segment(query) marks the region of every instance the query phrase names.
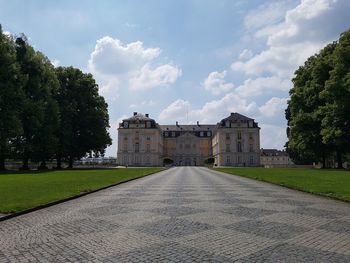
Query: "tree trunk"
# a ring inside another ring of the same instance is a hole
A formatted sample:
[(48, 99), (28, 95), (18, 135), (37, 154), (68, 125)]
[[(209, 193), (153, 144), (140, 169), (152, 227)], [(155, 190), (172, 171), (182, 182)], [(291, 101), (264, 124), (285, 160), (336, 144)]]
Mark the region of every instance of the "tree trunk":
[(61, 169), (62, 167), (61, 155), (57, 155), (57, 164), (56, 169)]
[(322, 158), (322, 169), (325, 169), (326, 167), (326, 156), (324, 152), (323, 151)]
[(23, 159), (23, 163), (21, 169), (24, 170), (29, 170), (29, 158), (28, 157), (24, 157)]
[(337, 169), (343, 169), (342, 154), (340, 151), (337, 151)]
[(46, 164), (46, 161), (44, 160), (40, 163), (39, 170), (47, 170), (48, 168)]
[(6, 170), (5, 163), (5, 158), (2, 156), (0, 156), (0, 171), (5, 171)]
[(71, 169), (73, 168), (73, 157), (71, 156), (69, 156), (69, 163), (68, 168)]

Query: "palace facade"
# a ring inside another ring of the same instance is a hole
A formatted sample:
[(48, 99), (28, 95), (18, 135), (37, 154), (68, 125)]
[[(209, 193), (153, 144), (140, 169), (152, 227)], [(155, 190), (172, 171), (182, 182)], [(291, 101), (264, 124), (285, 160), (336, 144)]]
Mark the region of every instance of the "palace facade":
[(134, 112), (133, 116), (124, 120), (119, 124), (118, 133), (118, 154), (117, 156), (118, 164), (132, 166), (163, 166), (163, 162), (164, 158), (169, 158), (174, 161), (174, 165), (181, 166), (202, 166), (207, 158), (214, 157), (216, 166), (260, 166), (260, 129), (257, 122), (252, 119), (237, 113), (231, 113), (229, 117), (222, 119), (218, 124), (206, 124), (184, 125), (177, 123), (174, 125), (160, 125), (147, 114), (142, 114)]

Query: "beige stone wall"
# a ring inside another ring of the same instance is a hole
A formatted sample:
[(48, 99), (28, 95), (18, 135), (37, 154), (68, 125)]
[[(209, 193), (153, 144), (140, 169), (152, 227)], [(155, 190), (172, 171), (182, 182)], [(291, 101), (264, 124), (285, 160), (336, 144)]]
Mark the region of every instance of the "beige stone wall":
[(294, 165), (293, 161), (288, 157), (290, 156), (282, 155), (280, 156), (261, 156), (260, 158), (260, 162), (263, 166), (272, 168), (273, 167), (289, 167), (294, 166)]
[(158, 129), (136, 128), (118, 128), (118, 164), (122, 165), (135, 166), (163, 166), (163, 161), (162, 157), (163, 155), (163, 139), (161, 135), (161, 131)]
[(229, 128), (219, 128), (217, 132), (212, 141), (213, 153), (215, 157), (216, 161), (215, 163), (219, 166), (260, 166), (260, 143), (259, 128), (245, 128), (231, 127)]
[(204, 160), (212, 155), (211, 142), (211, 137), (198, 137), (189, 133), (184, 132), (183, 134), (177, 137), (173, 138), (164, 138), (164, 156), (169, 157), (174, 160), (174, 165), (204, 165)]

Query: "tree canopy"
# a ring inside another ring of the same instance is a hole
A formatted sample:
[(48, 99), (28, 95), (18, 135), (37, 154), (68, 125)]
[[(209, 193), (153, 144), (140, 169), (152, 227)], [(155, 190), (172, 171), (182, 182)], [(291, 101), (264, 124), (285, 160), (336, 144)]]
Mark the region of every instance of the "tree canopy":
[(80, 158), (92, 152), (96, 154), (103, 154), (106, 147), (111, 144), (111, 139), (107, 130), (109, 126), (108, 106), (103, 97), (98, 94), (98, 86), (91, 74), (86, 74), (77, 68), (69, 67), (61, 67), (55, 68), (47, 57), (42, 53), (34, 49), (28, 42), (24, 35), (17, 37), (6, 35), (2, 32), (0, 24), (0, 170), (5, 170), (5, 158), (21, 158), (23, 162), (23, 169), (28, 169), (29, 161), (41, 162), (41, 168), (45, 168), (47, 160), (57, 159), (57, 167), (61, 167), (61, 161), (68, 161), (71, 168), (75, 159)]
[(342, 168), (342, 156), (350, 152), (350, 30), (341, 34), (340, 39), (328, 45), (317, 54), (308, 58), (304, 65), (295, 71), (295, 76), (292, 81), (294, 86), (290, 91), (290, 98), (286, 112), (286, 117), (288, 121), (287, 135), (288, 135), (287, 149), (293, 159), (298, 162), (313, 161), (317, 161), (322, 160), (324, 168), (326, 165), (326, 160), (335, 156), (339, 168)]

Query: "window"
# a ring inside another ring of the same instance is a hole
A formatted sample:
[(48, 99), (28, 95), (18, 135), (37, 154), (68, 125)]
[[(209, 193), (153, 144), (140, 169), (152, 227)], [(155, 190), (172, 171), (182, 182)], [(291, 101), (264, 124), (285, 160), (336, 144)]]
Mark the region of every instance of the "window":
[(146, 127), (149, 128), (151, 127), (151, 122), (149, 121), (146, 122)]
[(200, 137), (203, 137), (204, 136), (204, 132), (202, 130), (200, 133)]
[(231, 160), (230, 161), (230, 156), (227, 156), (226, 159), (226, 163), (229, 164), (230, 164)]
[(254, 162), (254, 157), (252, 156), (250, 156), (250, 164), (253, 164)]
[(253, 144), (250, 144), (249, 147), (249, 151), (252, 152), (254, 151)]
[(123, 151), (126, 152), (127, 152), (128, 145), (125, 143), (123, 146)]
[(135, 152), (139, 152), (139, 143), (135, 143)]
[(149, 152), (150, 152), (150, 144), (146, 144), (146, 151)]
[(228, 133), (226, 133), (226, 139), (230, 139), (230, 134)]
[(240, 130), (237, 134), (237, 138), (240, 139), (242, 139), (242, 136)]
[(226, 152), (230, 152), (230, 144), (226, 144)]
[(175, 132), (172, 132), (172, 137), (175, 137)]
[(228, 121), (226, 121), (225, 125), (227, 126), (225, 127), (230, 127), (230, 122)]
[(124, 122), (124, 127), (127, 128), (128, 128), (128, 122)]
[(238, 152), (242, 152), (242, 146), (241, 142), (238, 142), (237, 145), (237, 150)]
[(251, 133), (249, 133), (249, 139), (253, 139), (253, 134)]
[(167, 137), (169, 136), (168, 132), (165, 132), (164, 136), (165, 134), (165, 137)]
[(207, 133), (208, 138), (210, 135), (211, 137), (211, 132), (209, 130)]
[(148, 135), (146, 138), (147, 141), (150, 141), (150, 137)]

